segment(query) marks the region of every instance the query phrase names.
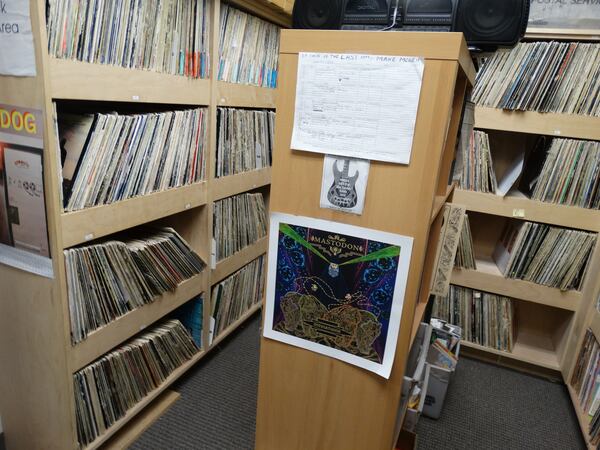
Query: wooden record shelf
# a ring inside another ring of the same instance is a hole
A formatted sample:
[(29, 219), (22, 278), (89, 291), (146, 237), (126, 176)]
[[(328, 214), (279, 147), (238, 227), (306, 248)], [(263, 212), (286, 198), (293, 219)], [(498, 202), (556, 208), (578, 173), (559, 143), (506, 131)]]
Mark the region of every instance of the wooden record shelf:
[(271, 180), (271, 167), (259, 170), (246, 172), (234, 175), (214, 179), (212, 183), (211, 197), (212, 201), (215, 201), (265, 186), (270, 184)]
[(216, 268), (212, 270), (211, 277), (211, 283), (214, 285), (243, 267), (260, 256), (266, 253), (268, 244), (268, 238), (264, 237), (256, 242), (244, 248), (233, 255), (220, 261), (216, 264)]
[(507, 111), (500, 109), (476, 106), (475, 111), (475, 128), (555, 136), (553, 137), (600, 140), (600, 118), (589, 116), (570, 114), (544, 113), (535, 112)]
[(522, 197), (514, 197), (509, 194), (505, 197), (496, 195), (456, 189), (454, 197), (454, 203), (466, 206), (467, 210), (475, 212), (512, 218), (518, 218), (524, 220), (595, 232), (600, 232), (600, 211), (591, 209), (560, 205), (532, 200)]
[(190, 105), (209, 105), (211, 97), (211, 84), (210, 80), (161, 73), (139, 69), (132, 69), (109, 65), (95, 64), (71, 60), (49, 58), (50, 94), (53, 99), (97, 101), (154, 103)]
[(220, 81), (216, 83), (217, 88), (216, 97), (216, 102), (218, 106), (227, 107), (262, 108), (275, 109), (276, 89), (231, 83)]
[(86, 339), (73, 346), (72, 357), (72, 373), (77, 371), (94, 361), (120, 344), (126, 341), (190, 300), (197, 295), (201, 295), (205, 280), (205, 274), (201, 273), (181, 283), (175, 291), (166, 293), (158, 297), (151, 303), (133, 310), (118, 318), (101, 328), (90, 333)]
[(206, 182), (201, 182), (178, 188), (174, 188), (109, 204), (61, 214), (61, 221), (63, 237), (63, 248), (67, 248), (159, 219), (207, 204), (208, 191)]
[[(129, 312), (90, 334), (86, 339), (75, 345), (71, 344), (67, 278), (63, 250), (139, 226), (157, 221), (171, 225), (208, 264), (213, 234), (213, 201), (260, 188), (268, 206), (271, 168), (216, 179), (214, 175), (217, 145), (217, 108), (221, 106), (262, 109), (274, 109), (278, 90), (216, 81), (216, 71), (219, 64), (220, 0), (209, 0), (210, 7), (207, 13), (210, 62), (210, 79), (200, 79), (136, 69), (53, 58), (47, 52), (46, 2), (29, 0), (36, 58), (37, 77), (4, 77), (0, 86), (0, 103), (43, 110), (43, 121), (37, 125), (43, 131), (46, 210), (54, 279), (43, 278), (0, 264), (0, 282), (7, 297), (15, 300), (7, 304), (0, 315), (0, 330), (7, 339), (0, 339), (0, 350), (7, 362), (0, 371), (0, 404), (7, 448), (78, 449), (72, 374), (116, 348), (198, 295), (204, 296), (203, 335), (204, 349), (180, 367), (157, 389), (147, 396), (87, 448), (91, 449), (110, 444), (109, 439), (118, 432), (127, 430), (129, 423), (176, 380), (259, 309), (261, 304), (253, 306), (208, 345), (211, 304), (211, 286), (266, 252), (267, 240), (263, 239), (186, 281), (182, 282), (175, 291), (163, 294), (149, 304)], [(64, 212), (60, 199), (58, 148), (52, 101), (68, 102), (69, 110), (119, 109), (115, 102), (127, 103), (132, 111), (168, 110), (201, 107), (207, 107), (206, 181), (73, 212)], [(277, 24), (289, 24), (292, 18), (284, 12), (287, 0), (232, 0), (232, 4), (254, 15)], [(22, 326), (25, 317), (29, 326)], [(106, 102), (103, 106), (93, 102)]]
[(523, 300), (569, 311), (577, 311), (582, 297), (581, 291), (568, 291), (564, 292), (557, 289), (526, 281), (505, 278), (493, 261), (479, 259), (475, 262), (478, 270), (454, 269), (452, 274), (451, 283), (456, 285)]

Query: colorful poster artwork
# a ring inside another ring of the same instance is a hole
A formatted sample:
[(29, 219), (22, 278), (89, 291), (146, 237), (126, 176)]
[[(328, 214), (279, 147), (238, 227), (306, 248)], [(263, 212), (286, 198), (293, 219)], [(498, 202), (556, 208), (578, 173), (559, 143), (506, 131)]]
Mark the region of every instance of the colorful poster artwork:
[(338, 359), (389, 378), (394, 358), (412, 249), (412, 238), (328, 221), (274, 213), (271, 217), (267, 295), (264, 336)]

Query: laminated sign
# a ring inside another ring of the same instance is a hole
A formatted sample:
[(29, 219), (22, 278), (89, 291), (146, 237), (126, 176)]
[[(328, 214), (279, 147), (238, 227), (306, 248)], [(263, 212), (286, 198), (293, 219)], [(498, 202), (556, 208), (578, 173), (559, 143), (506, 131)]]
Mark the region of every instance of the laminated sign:
[(30, 17), (30, 2), (27, 0), (0, 0), (0, 75), (25, 76), (36, 76), (35, 58)]
[(48, 277), (53, 277), (48, 238), (44, 190), (43, 165), (43, 124), (41, 111), (0, 104), (0, 262), (20, 269)]

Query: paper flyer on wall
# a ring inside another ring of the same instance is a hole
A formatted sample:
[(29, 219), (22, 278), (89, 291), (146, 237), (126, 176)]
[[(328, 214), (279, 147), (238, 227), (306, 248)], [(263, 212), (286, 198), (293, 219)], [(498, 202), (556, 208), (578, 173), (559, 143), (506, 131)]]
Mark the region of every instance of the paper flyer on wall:
[(43, 177), (43, 154), (42, 111), (0, 104), (0, 263), (8, 265), (40, 275), (52, 278), (53, 274), (48, 238)]
[(277, 213), (271, 214), (264, 336), (343, 361), (373, 372), (385, 378), (389, 378), (393, 364), (400, 325), (413, 242), (412, 238), (339, 223)]
[(343, 158), (326, 155), (324, 159), (320, 204), (321, 208), (331, 209), (359, 215), (362, 215), (364, 209), (366, 190), (370, 166), (370, 161), (348, 158)]
[(23, 76), (35, 76), (36, 72), (35, 57), (31, 24), (30, 17), (30, 2), (26, 0), (0, 0), (0, 75)]
[(410, 164), (412, 146), (424, 70), (424, 59), (415, 57), (355, 54), (299, 53), (294, 122), (291, 149), (402, 164)]

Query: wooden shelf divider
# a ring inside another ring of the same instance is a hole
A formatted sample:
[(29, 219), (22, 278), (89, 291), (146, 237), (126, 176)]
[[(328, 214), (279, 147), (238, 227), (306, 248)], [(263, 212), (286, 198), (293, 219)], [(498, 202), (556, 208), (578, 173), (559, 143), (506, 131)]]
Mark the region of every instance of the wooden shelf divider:
[(456, 189), (454, 196), (454, 202), (466, 206), (469, 211), (511, 218), (516, 217), (523, 220), (538, 222), (564, 227), (580, 229), (585, 231), (600, 232), (600, 211), (570, 206), (559, 205), (522, 198), (509, 196), (503, 197), (496, 195)]
[(260, 169), (260, 170), (245, 172), (238, 174), (214, 179), (211, 184), (212, 201), (215, 201), (255, 189), (268, 185), (271, 181), (271, 168)]
[(73, 346), (72, 351), (72, 373), (79, 370), (134, 336), (196, 296), (202, 294), (205, 274), (201, 273), (181, 283), (175, 291), (164, 294), (151, 303), (129, 312), (90, 334), (85, 340)]
[(246, 265), (260, 256), (266, 253), (268, 244), (268, 238), (264, 237), (253, 244), (244, 248), (230, 257), (222, 260), (217, 263), (216, 268), (212, 270), (211, 277), (211, 283), (214, 285)]
[(50, 94), (53, 99), (98, 101), (156, 103), (166, 104), (197, 105), (209, 105), (211, 96), (211, 82), (207, 79), (200, 79), (162, 73), (139, 69), (131, 69), (111, 65), (95, 64), (73, 60), (49, 58)]
[(61, 220), (63, 239), (63, 247), (68, 248), (95, 239), (181, 212), (207, 204), (208, 192), (206, 181), (181, 187), (137, 197), (109, 204), (61, 214)]
[(476, 128), (546, 135), (563, 138), (570, 138), (594, 140), (600, 140), (600, 118), (590, 116), (566, 114), (512, 111), (476, 106), (475, 111), (475, 124)]
[(582, 297), (581, 291), (561, 291), (557, 289), (522, 280), (504, 278), (493, 261), (476, 260), (478, 270), (454, 269), (452, 274), (451, 283), (456, 285), (523, 300), (569, 311), (577, 311)]

